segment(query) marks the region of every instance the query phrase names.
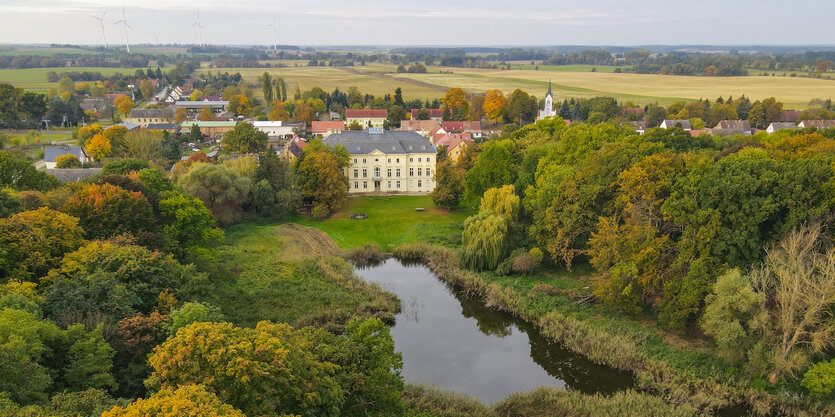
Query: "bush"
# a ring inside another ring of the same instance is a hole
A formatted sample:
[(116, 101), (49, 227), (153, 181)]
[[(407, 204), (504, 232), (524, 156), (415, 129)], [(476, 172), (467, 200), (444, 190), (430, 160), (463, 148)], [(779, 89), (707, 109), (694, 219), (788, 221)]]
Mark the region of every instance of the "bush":
[(314, 205), (311, 214), (315, 220), (322, 220), (327, 219), (330, 215), (330, 211), (327, 205), (323, 203), (318, 203)]
[(102, 172), (103, 175), (116, 174), (127, 174), (131, 172), (138, 171), (150, 167), (147, 161), (135, 158), (126, 158), (118, 160), (109, 163), (104, 166)]
[(819, 362), (812, 366), (805, 374), (801, 383), (809, 392), (812, 396), (819, 397), (823, 397), (830, 396), (835, 390), (835, 360), (827, 362)]
[(386, 255), (382, 250), (377, 243), (367, 243), (363, 246), (349, 251), (346, 257), (355, 264), (360, 266), (373, 265), (381, 262), (385, 259)]
[(66, 154), (56, 158), (56, 168), (62, 169), (75, 168), (81, 168), (82, 165), (78, 158), (71, 154)]

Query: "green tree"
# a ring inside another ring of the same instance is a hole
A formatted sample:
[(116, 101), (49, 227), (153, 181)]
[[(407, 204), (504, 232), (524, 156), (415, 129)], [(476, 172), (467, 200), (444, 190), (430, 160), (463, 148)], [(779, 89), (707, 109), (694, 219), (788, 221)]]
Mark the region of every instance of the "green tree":
[(31, 280), (45, 275), (48, 270), (58, 265), (65, 254), (75, 250), (83, 244), (83, 231), (78, 225), (78, 219), (60, 212), (40, 207), (38, 210), (21, 212), (0, 220), (0, 246), (5, 252), (6, 264), (0, 263), (0, 276), (7, 277), (11, 276)]
[(35, 402), (42, 402), (47, 399), (46, 391), (52, 383), (52, 378), (48, 369), (42, 365), (43, 358), (52, 351), (49, 346), (60, 339), (60, 331), (55, 325), (49, 322), (38, 320), (34, 315), (25, 311), (6, 308), (0, 311), (0, 392), (5, 392), (10, 396), (11, 400), (21, 404), (27, 404)]
[(464, 181), (464, 172), (447, 159), (436, 164), (434, 177), (435, 187), (430, 195), (433, 202), (436, 206), (451, 208), (457, 207), (464, 192), (463, 179)]
[(264, 74), (260, 77), (264, 99), (267, 103), (271, 103), (274, 99), (273, 91), (273, 80), (271, 76), (270, 76), (268, 72), (264, 72)]
[(67, 353), (68, 365), (64, 368), (63, 383), (65, 388), (70, 391), (82, 391), (90, 388), (107, 389), (115, 389), (117, 384), (111, 372), (113, 365), (114, 351), (105, 340), (102, 334), (101, 326), (90, 333), (86, 331), (83, 324), (77, 324), (67, 328), (64, 337), (64, 343), (68, 346)]
[(178, 179), (178, 185), (189, 194), (200, 199), (219, 222), (224, 223), (231, 223), (240, 215), (242, 203), (246, 198), (252, 186), (250, 180), (224, 165), (215, 165), (204, 163), (198, 163), (191, 166), (190, 170)]
[(4, 151), (0, 151), (0, 186), (7, 187), (16, 190), (37, 190), (44, 191), (57, 188), (60, 184), (56, 178), (37, 170), (30, 161), (12, 154)]
[(535, 97), (530, 96), (525, 92), (519, 89), (516, 89), (508, 96), (505, 114), (509, 120), (521, 126), (528, 122), (532, 122), (536, 116), (538, 109), (538, 104)]
[(810, 368), (805, 374), (801, 382), (802, 386), (807, 389), (812, 396), (819, 397), (827, 397), (832, 395), (835, 390), (835, 360), (818, 362)]
[(508, 253), (506, 241), (508, 231), (508, 223), (504, 217), (490, 212), (481, 212), (466, 219), (462, 236), (461, 260), (464, 267), (478, 271), (495, 269)]
[(183, 304), (180, 308), (172, 310), (170, 314), (170, 322), (166, 325), (169, 334), (175, 334), (181, 328), (197, 322), (213, 322), (217, 323), (226, 321), (226, 317), (222, 313), (219, 308), (206, 303), (194, 302), (188, 302)]
[(251, 123), (241, 122), (236, 124), (235, 128), (225, 133), (222, 140), (222, 149), (224, 153), (229, 154), (239, 153), (244, 154), (254, 154), (266, 151), (266, 145), (268, 138), (267, 133), (256, 129)]
[(758, 331), (765, 314), (767, 313), (765, 303), (766, 299), (765, 294), (755, 291), (748, 276), (744, 275), (737, 269), (732, 269), (717, 279), (710, 294), (705, 298), (705, 310), (700, 322), (700, 327), (715, 340), (719, 357), (731, 363), (740, 363), (748, 357), (748, 353), (757, 343), (761, 342)]
[(21, 102), (23, 95), (23, 89), (14, 87), (10, 84), (0, 83), (0, 118), (8, 128), (15, 128), (17, 127), (23, 112), (21, 108)]
[(0, 219), (22, 211), (22, 206), (20, 201), (14, 196), (10, 193), (4, 190), (0, 189)]
[(105, 175), (119, 174), (124, 175), (144, 169), (149, 168), (148, 162), (137, 158), (123, 158), (108, 163), (103, 167), (102, 174)]
[(178, 243), (178, 247), (186, 249), (193, 249), (205, 246), (213, 242), (222, 240), (225, 234), (219, 229), (211, 214), (202, 201), (197, 198), (191, 197), (180, 192), (171, 192), (165, 194), (164, 198), (160, 200), (158, 204), (161, 221), (163, 225), (163, 231), (169, 238)]
[(467, 172), (465, 181), (466, 201), (477, 203), (487, 189), (515, 183), (518, 165), (521, 159), (513, 141), (509, 140), (491, 141), (484, 144), (481, 152), (476, 159), (471, 169)]

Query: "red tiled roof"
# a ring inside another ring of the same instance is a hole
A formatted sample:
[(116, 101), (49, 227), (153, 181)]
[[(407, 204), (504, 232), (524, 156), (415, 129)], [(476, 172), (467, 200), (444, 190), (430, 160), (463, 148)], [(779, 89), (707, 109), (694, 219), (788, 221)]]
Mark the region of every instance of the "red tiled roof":
[(480, 122), (478, 121), (446, 121), (442, 123), (443, 128), (448, 131), (455, 130), (465, 131), (469, 130), (473, 130), (477, 131), (481, 129)]
[(329, 131), (345, 131), (345, 121), (312, 121), (312, 133), (325, 133)]
[[(442, 118), (444, 114), (444, 109), (425, 109), (427, 112), (429, 117), (432, 118)], [(417, 120), (418, 115), (421, 109), (411, 109), (411, 119), (413, 120)]]
[(462, 142), (473, 141), (472, 136), (468, 133), (452, 133), (450, 134), (443, 134), (435, 136), (435, 146), (446, 146), (448, 150), (452, 149)]
[(431, 130), (437, 126), (441, 126), (435, 121), (431, 120), (402, 120), (400, 130)]
[(386, 118), (388, 114), (386, 109), (350, 109), (346, 111), (346, 118)]

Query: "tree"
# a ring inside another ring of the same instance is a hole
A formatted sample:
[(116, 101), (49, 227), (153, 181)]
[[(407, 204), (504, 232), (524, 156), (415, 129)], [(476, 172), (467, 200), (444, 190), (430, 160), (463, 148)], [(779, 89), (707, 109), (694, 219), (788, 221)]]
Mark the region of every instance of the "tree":
[(457, 207), (464, 192), (463, 182), (464, 178), (464, 172), (453, 164), (450, 160), (446, 160), (436, 164), (434, 177), (435, 187), (430, 195), (433, 202), (436, 206), (451, 208)]
[(503, 117), (503, 113), (506, 102), (503, 92), (500, 90), (495, 89), (493, 90), (488, 90), (483, 106), (484, 113), (488, 120), (495, 124), (497, 122)]
[(13, 401), (23, 404), (35, 402), (41, 402), (47, 399), (46, 391), (53, 381), (49, 371), (42, 363), (42, 358), (50, 352), (49, 346), (60, 339), (60, 331), (55, 325), (49, 322), (39, 320), (29, 312), (7, 308), (0, 311), (0, 392), (6, 392)]
[(86, 235), (91, 238), (104, 238), (126, 233), (130, 233), (136, 236), (141, 236), (149, 231), (153, 231), (155, 224), (151, 207), (146, 197), (140, 192), (126, 190), (120, 187), (105, 183), (106, 184), (90, 184), (80, 189), (63, 204), (62, 211), (79, 218), (79, 223), (85, 231)]
[(229, 111), (233, 113), (237, 116), (248, 116), (252, 110), (252, 106), (249, 98), (243, 95), (236, 95), (231, 97), (229, 101)]
[(112, 149), (110, 141), (102, 134), (97, 134), (92, 137), (85, 147), (85, 150), (88, 155), (98, 161), (110, 156), (112, 153)]
[(254, 154), (262, 152), (266, 150), (266, 145), (268, 138), (267, 133), (256, 129), (253, 124), (245, 122), (240, 122), (236, 124), (235, 128), (225, 133), (222, 139), (222, 148), (224, 153), (231, 154), (235, 153), (248, 154)]
[(268, 115), (268, 120), (282, 121), (286, 121), (290, 120), (289, 113), (284, 102), (279, 100), (274, 100), (270, 108)]
[(479, 200), (486, 190), (490, 188), (514, 183), (516, 179), (519, 156), (514, 143), (510, 140), (502, 140), (500, 141), (491, 141), (484, 144), (483, 149), (476, 159), (471, 169), (467, 172), (465, 181), (466, 197), (467, 201), (475, 202)]
[(498, 215), (510, 221), (517, 221), (520, 213), (520, 199), (515, 193), (515, 189), (513, 185), (505, 185), (499, 188), (490, 188), (484, 194), (479, 209), (479, 213), (490, 213)]
[(0, 83), (0, 118), (8, 128), (16, 128), (20, 119), (22, 111), (21, 106), (21, 101), (23, 94), (23, 89), (14, 87), (10, 84)]
[(198, 120), (201, 121), (212, 121), (216, 120), (216, 117), (214, 112), (210, 107), (206, 106), (201, 109), (198, 115)]
[(202, 385), (193, 385), (189, 384), (176, 387), (166, 387), (155, 393), (146, 399), (139, 399), (125, 406), (117, 406), (101, 414), (101, 417), (135, 417), (173, 415), (195, 417), (199, 416), (212, 417), (247, 417), (243, 413), (231, 406), (223, 403), (216, 395), (210, 392)]
[(194, 323), (212, 322), (215, 323), (225, 322), (226, 318), (222, 313), (219, 308), (206, 303), (194, 302), (187, 302), (177, 309), (173, 309), (170, 314), (170, 321), (167, 326), (169, 334), (175, 335), (179, 329)]
[(0, 189), (0, 219), (7, 217), (18, 212), (22, 211), (22, 206), (20, 200), (10, 193), (5, 190)]
[[(299, 204), (299, 198), (296, 186), (296, 180), (290, 165), (287, 161), (281, 159), (273, 151), (268, 151), (261, 156), (256, 175), (256, 179), (259, 183), (263, 181), (268, 181), (261, 185), (257, 196), (254, 188), (253, 195), (258, 208), (258, 200), (262, 202), (263, 213), (278, 217), (282, 217), (296, 209)], [(270, 190), (273, 194), (271, 199), (268, 194)]]
[(67, 348), (67, 355), (68, 365), (64, 368), (63, 383), (66, 389), (73, 391), (82, 391), (90, 388), (107, 389), (115, 389), (117, 384), (111, 373), (113, 363), (114, 351), (105, 340), (102, 334), (101, 326), (91, 332), (87, 332), (83, 324), (76, 324), (67, 328), (64, 337)]
[(45, 208), (41, 208), (37, 210), (18, 213), (0, 220), (0, 246), (6, 253), (5, 257), (8, 263), (0, 265), (0, 276), (21, 278), (31, 280), (45, 275), (48, 270), (57, 266), (65, 254), (75, 250), (83, 244), (83, 231), (78, 225), (79, 220), (66, 214)]
[(81, 168), (82, 164), (75, 155), (70, 154), (66, 154), (56, 158), (56, 168), (62, 169), (71, 168)]
[[(187, 120), (188, 116), (187, 111), (184, 107), (180, 107), (175, 110), (175, 123), (180, 124), (181, 124)], [(202, 110), (201, 108), (201, 112), (202, 114)]]
[(126, 145), (125, 138), (128, 133), (127, 127), (119, 125), (114, 125), (104, 130), (102, 134), (110, 143), (114, 154), (118, 154), (124, 151)]
[(250, 415), (289, 414), (337, 416), (344, 399), (341, 391), (332, 377), (335, 369), (332, 364), (319, 362), (306, 348), (310, 343), (288, 325), (262, 322), (254, 328), (239, 328), (227, 323), (194, 323), (183, 328), (156, 349), (148, 361), (154, 370), (147, 383), (151, 387), (169, 388), (186, 384), (205, 384), (208, 389), (218, 393), (220, 399)]
[(339, 156), (338, 151), (325, 146), (319, 146), (313, 141), (306, 148), (303, 154), (303, 158), (299, 164), (297, 170), (298, 183), (300, 191), (304, 197), (323, 210), (324, 217), (341, 206), (344, 202), (347, 195), (348, 181), (343, 173), (343, 169), (347, 164), (347, 160)]
[(536, 99), (520, 89), (515, 89), (508, 98), (507, 101), (505, 113), (508, 119), (516, 123), (521, 126), (530, 121), (533, 121), (536, 116), (538, 105)]
[(37, 170), (32, 163), (24, 158), (4, 151), (0, 151), (0, 186), (7, 187), (16, 190), (35, 190), (46, 191), (58, 187), (60, 184), (54, 176), (49, 175)]
[(147, 79), (142, 81), (139, 88), (143, 98), (147, 101), (151, 101), (155, 90), (154, 85)]
[(316, 112), (314, 108), (309, 104), (301, 100), (295, 100), (295, 108), (293, 114), (293, 121), (303, 121), (309, 124), (316, 120)]
[(119, 112), (128, 117), (130, 113), (133, 108), (134, 108), (135, 104), (130, 98), (123, 94), (117, 97), (114, 101), (114, 104)]
[(507, 251), (506, 239), (508, 231), (508, 225), (506, 219), (499, 215), (488, 212), (482, 212), (467, 218), (464, 223), (464, 230), (462, 234), (462, 244), (461, 253), (462, 265), (467, 268), (479, 271), (495, 269), (504, 258)]
[(750, 350), (759, 342), (758, 326), (763, 319), (763, 315), (767, 313), (765, 304), (766, 298), (764, 294), (755, 290), (749, 278), (741, 273), (738, 269), (732, 269), (717, 279), (713, 286), (713, 290), (705, 299), (705, 309), (699, 326), (716, 341), (718, 357), (731, 363), (740, 363), (747, 358)]
[(225, 166), (202, 163), (196, 163), (187, 172), (178, 179), (177, 184), (191, 195), (200, 199), (220, 223), (230, 223), (239, 216), (241, 208), (241, 203), (245, 201), (252, 185), (250, 180)]
[(748, 119), (754, 128), (765, 129), (772, 123), (778, 121), (783, 108), (783, 103), (777, 101), (773, 96), (760, 102), (760, 101), (755, 102), (751, 108), (748, 115)]
[(135, 158), (123, 158), (107, 163), (102, 170), (102, 175), (115, 175), (113, 174), (123, 175), (149, 168), (148, 161)]
[(801, 383), (803, 387), (807, 389), (812, 396), (819, 397), (824, 397), (831, 396), (835, 389), (835, 360), (818, 362), (814, 365), (805, 373)]
[(79, 127), (77, 135), (78, 144), (81, 146), (85, 146), (89, 140), (93, 138), (97, 134), (102, 134), (104, 131), (101, 125), (95, 123), (88, 126), (83, 126)]
[(161, 199), (158, 204), (163, 230), (166, 236), (178, 243), (177, 247), (185, 249), (192, 249), (205, 246), (212, 242), (221, 240), (224, 235), (222, 230), (218, 229), (216, 223), (211, 214), (201, 200), (186, 195), (180, 192), (169, 192)]
[(455, 87), (449, 90), (442, 99), (443, 107), (444, 109), (449, 110), (452, 120), (465, 120), (467, 116), (469, 108), (469, 103), (467, 100), (467, 93), (460, 88)]

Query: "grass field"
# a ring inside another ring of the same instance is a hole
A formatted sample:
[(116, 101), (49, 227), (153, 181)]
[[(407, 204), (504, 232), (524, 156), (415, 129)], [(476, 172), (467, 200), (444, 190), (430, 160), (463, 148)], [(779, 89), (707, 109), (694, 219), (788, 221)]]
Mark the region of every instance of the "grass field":
[(353, 275), (353, 267), (345, 260), (335, 257), (339, 249), (328, 237), (318, 230), (295, 225), (242, 223), (227, 229), (226, 241), (212, 252), (203, 266), (210, 274), (214, 288), (210, 296), (213, 303), (217, 304), (229, 319), (238, 325), (251, 326), (262, 320), (290, 323), (295, 326), (316, 325), (338, 330), (352, 318), (374, 316), (391, 321), (397, 308), (396, 299), (375, 285), (368, 284)]
[[(428, 196), (381, 196), (379, 197), (361, 197), (349, 198), (343, 208), (324, 221), (316, 221), (308, 216), (300, 216), (292, 220), (297, 223), (317, 228), (325, 232), (343, 249), (356, 248), (370, 242), (376, 242), (384, 251), (390, 251), (403, 244), (422, 242), (449, 244), (460, 240), (460, 229), (458, 225), (471, 213), (465, 211), (453, 212), (435, 207)], [(365, 213), (369, 218), (362, 220), (351, 220), (350, 215), (354, 213)], [(415, 211), (415, 208), (425, 208), (423, 212)]]
[(396, 87), (401, 87), (406, 99), (425, 99), (440, 98), (449, 88), (460, 87), (469, 92), (478, 92), (498, 88), (507, 94), (518, 88), (538, 97), (543, 97), (550, 79), (557, 98), (576, 97), (612, 96), (622, 101), (632, 101), (640, 105), (656, 102), (667, 105), (675, 101), (746, 95), (754, 100), (773, 96), (786, 104), (786, 108), (804, 109), (811, 99), (835, 97), (835, 80), (787, 77), (764, 77), (760, 76), (734, 77), (671, 76), (648, 74), (613, 73), (614, 67), (595, 67), (597, 72), (591, 72), (592, 66), (542, 66), (536, 71), (528, 64), (513, 64), (512, 70), (490, 70), (444, 67), (429, 67), (426, 74), (396, 73), (396, 66), (376, 63), (354, 67), (309, 67), (298, 61), (286, 61), (287, 68), (252, 68), (240, 69), (234, 68), (204, 69), (200, 71), (240, 72), (249, 81), (256, 82), (258, 77), (266, 71), (275, 76), (283, 76), (288, 84), (288, 94), (292, 94), (297, 84), (302, 91), (318, 86), (329, 92), (338, 87), (343, 91), (352, 86), (358, 87), (362, 92), (377, 95), (393, 92)]
[(54, 71), (59, 74), (63, 72), (99, 72), (105, 76), (107, 76), (117, 73), (127, 74), (135, 71), (134, 69), (126, 68), (92, 67), (60, 67), (58, 68), (42, 68), (20, 69), (0, 69), (0, 82), (5, 83), (10, 83), (19, 88), (23, 88), (28, 91), (33, 91), (42, 93), (46, 93), (51, 87), (56, 87), (58, 83), (51, 83), (47, 81), (47, 73)]

